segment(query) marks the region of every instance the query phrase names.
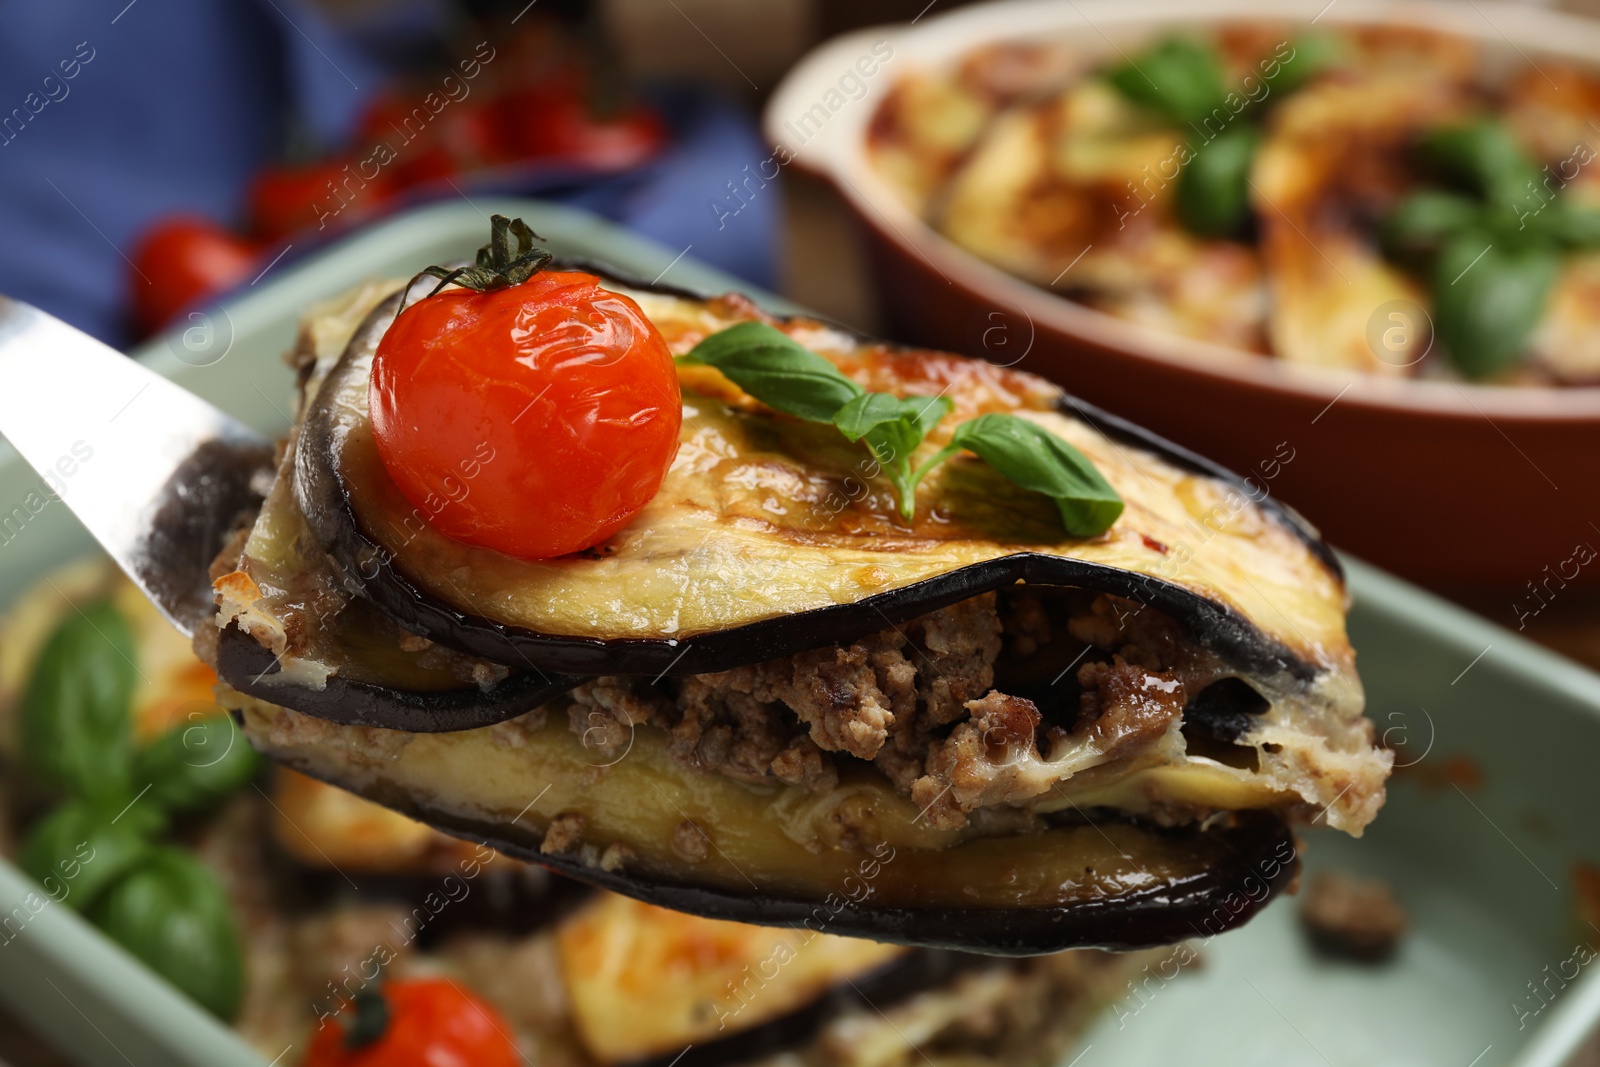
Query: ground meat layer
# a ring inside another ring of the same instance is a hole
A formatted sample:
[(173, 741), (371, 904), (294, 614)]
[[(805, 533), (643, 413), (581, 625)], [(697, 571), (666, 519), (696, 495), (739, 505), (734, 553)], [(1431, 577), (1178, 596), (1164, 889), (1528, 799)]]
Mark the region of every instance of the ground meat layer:
[[(625, 749), (634, 726), (647, 723), (667, 732), (669, 754), (684, 767), (748, 781), (775, 780), (825, 792), (836, 786), (841, 758), (868, 760), (939, 827), (961, 827), (970, 811), (1036, 790), (1041, 766), (1077, 753), (1102, 763), (1157, 740), (1172, 729), (1203, 670), (1188, 653), (1170, 621), (1107, 596), (1091, 599), (1061, 627), (1036, 596), (988, 593), (858, 640), (755, 665), (649, 685), (633, 679), (604, 677), (573, 691), (570, 724), (586, 745), (610, 756)], [(1057, 678), (1029, 687), (1036, 699), (996, 689), (996, 665), (1004, 650), (1009, 662), (1052, 659), (1076, 647), (1079, 660), (1064, 659)]]

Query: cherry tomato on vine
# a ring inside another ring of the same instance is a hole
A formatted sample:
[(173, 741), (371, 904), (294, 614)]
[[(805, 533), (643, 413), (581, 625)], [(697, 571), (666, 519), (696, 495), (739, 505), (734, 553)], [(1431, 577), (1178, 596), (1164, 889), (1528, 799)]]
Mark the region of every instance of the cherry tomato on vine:
[(418, 979), (392, 982), (358, 993), (353, 1004), (331, 1020), (324, 1021), (313, 1037), (302, 1067), (512, 1067), (523, 1062), (506, 1021), (494, 1008), (447, 979)]
[(552, 558), (599, 544), (615, 533), (655, 496), (678, 448), (683, 409), (675, 365), (662, 337), (632, 298), (606, 290), (593, 274), (542, 270), (550, 255), (530, 248), (533, 235), (522, 222), (495, 216), (495, 240), (480, 253), (479, 265), (460, 272), (431, 267), (427, 273), (465, 286), (422, 298), (401, 313), (380, 342), (374, 358), (369, 405), (377, 448), (387, 471), (408, 501), (428, 511), (436, 528), (456, 540), (527, 558)]

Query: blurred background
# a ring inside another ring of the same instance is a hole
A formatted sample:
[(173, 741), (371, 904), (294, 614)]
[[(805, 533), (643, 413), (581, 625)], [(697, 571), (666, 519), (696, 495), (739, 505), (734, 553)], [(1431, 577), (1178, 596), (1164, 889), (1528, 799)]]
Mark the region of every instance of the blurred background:
[[(176, 321), (186, 308), (264, 279), (364, 224), (421, 203), (503, 194), (532, 196), (585, 208), (658, 242), (865, 332), (882, 332), (887, 323), (850, 214), (827, 184), (786, 167), (751, 197), (725, 198), (727, 178), (770, 157), (757, 116), (786, 71), (814, 45), (844, 31), (963, 7), (961, 0), (128, 0), (55, 0), (47, 4), (5, 3), (0, 59), (0, 291), (34, 304), (121, 348), (129, 348)], [(1555, 604), (1528, 628), (1537, 640), (1600, 667), (1600, 604), (1575, 594)], [(37, 1067), (60, 1063), (16, 1021), (0, 1015), (0, 1062)], [(1453, 591), (1461, 601), (1506, 625), (1504, 599)], [(1543, 5), (1600, 16), (1600, 0)]]
[[(176, 321), (185, 307), (256, 282), (367, 222), (418, 204), (500, 193), (534, 196), (589, 209), (640, 234), (870, 334), (892, 332), (853, 221), (828, 183), (786, 166), (750, 196), (733, 189), (729, 179), (771, 157), (757, 120), (765, 100), (799, 58), (823, 40), (861, 26), (908, 20), (966, 5), (957, 0), (477, 0), (139, 0), (105, 3), (64, 0), (46, 5), (9, 5), (0, 54), (0, 288), (123, 348)], [(1542, 640), (1591, 663), (1600, 659), (1600, 612), (1580, 597), (1565, 597), (1528, 621)], [(1503, 593), (1448, 592), (1504, 622), (1509, 616)], [(1595, 0), (1539, 5), (1595, 15)]]
[(493, 191), (539, 196), (588, 208), (755, 283), (784, 289), (870, 324), (871, 309), (831, 243), (839, 228), (788, 225), (797, 210), (786, 178), (734, 218), (718, 220), (706, 191), (768, 156), (755, 122), (762, 101), (791, 63), (816, 41), (847, 28), (913, 16), (891, 2), (683, 0), (471, 0), (248, 0), (220, 5), (201, 0), (115, 5), (70, 1), (11, 7), (0, 46), (0, 86), (9, 111), (0, 128), (0, 287), (120, 346), (135, 343), (206, 292), (246, 283), (373, 218), (421, 202)]

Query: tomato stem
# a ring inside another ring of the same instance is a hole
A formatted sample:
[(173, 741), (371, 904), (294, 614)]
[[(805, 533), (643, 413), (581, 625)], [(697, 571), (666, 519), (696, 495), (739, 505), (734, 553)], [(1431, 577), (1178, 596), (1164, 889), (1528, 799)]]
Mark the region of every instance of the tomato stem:
[(390, 1022), (390, 1013), (387, 1000), (380, 991), (363, 989), (354, 995), (352, 1005), (352, 1019), (345, 1031), (344, 1042), (346, 1049), (353, 1051), (372, 1045), (382, 1039), (388, 1030)]
[(534, 246), (534, 239), (543, 240), (521, 218), (513, 219), (498, 214), (491, 216), (491, 241), (479, 249), (474, 266), (451, 268), (435, 265), (427, 267), (413, 278), (413, 282), (425, 276), (439, 278), (439, 283), (428, 295), (433, 296), (450, 284), (482, 292), (507, 287), (525, 282), (549, 263), (553, 257), (549, 251)]

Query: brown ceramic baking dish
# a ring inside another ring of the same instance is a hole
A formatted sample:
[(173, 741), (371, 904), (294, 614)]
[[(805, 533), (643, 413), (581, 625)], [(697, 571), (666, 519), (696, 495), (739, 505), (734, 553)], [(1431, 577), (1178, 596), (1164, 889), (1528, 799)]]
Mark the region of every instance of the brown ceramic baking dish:
[(1114, 57), (1173, 30), (1257, 19), (1329, 26), (1383, 24), (1456, 33), (1511, 61), (1600, 64), (1600, 24), (1524, 6), (1444, 3), (1379, 4), (1350, 0), (1293, 4), (1238, 0), (1173, 3), (1004, 0), (835, 38), (802, 60), (773, 96), (765, 116), (767, 136), (777, 147), (763, 174), (791, 164), (831, 180), (862, 225), (895, 334), (903, 339), (968, 352), (1051, 376), (1077, 395), (1217, 458), (1306, 514), (1336, 544), (1416, 580), (1437, 586), (1556, 592), (1568, 584), (1600, 586), (1600, 566), (1589, 567), (1600, 533), (1600, 387), (1513, 387), (1385, 378), (1295, 365), (1137, 325), (1063, 298), (979, 260), (926, 225), (875, 172), (865, 152), (870, 122), (893, 81), (909, 71), (953, 64), (977, 46), (1011, 40), (1065, 39), (1097, 56)]

